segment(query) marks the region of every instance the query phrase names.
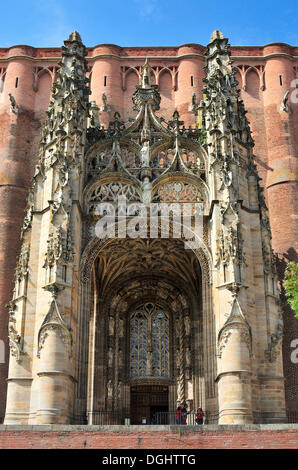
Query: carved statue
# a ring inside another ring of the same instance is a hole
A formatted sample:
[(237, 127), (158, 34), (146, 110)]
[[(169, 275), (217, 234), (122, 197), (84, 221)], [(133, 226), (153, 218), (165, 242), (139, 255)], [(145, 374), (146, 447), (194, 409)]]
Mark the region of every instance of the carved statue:
[(90, 126), (94, 128), (100, 127), (100, 123), (98, 115), (98, 106), (97, 106), (95, 101), (91, 101), (90, 112)]
[(185, 333), (187, 336), (190, 335), (190, 318), (188, 314), (187, 317), (186, 315), (184, 320), (185, 326)]
[(113, 350), (111, 346), (110, 345), (108, 352), (108, 367), (111, 368), (113, 364)]
[(288, 106), (289, 90), (287, 90), (281, 102), (280, 111), (283, 111), (288, 112), (289, 110)]
[(231, 185), (232, 183), (232, 172), (230, 169), (229, 163), (227, 157), (225, 157), (222, 166), (222, 180), (225, 186), (227, 187)]
[(110, 111), (110, 107), (107, 102), (107, 97), (105, 93), (103, 91), (102, 96), (102, 102), (101, 111), (104, 112), (108, 112)]
[(119, 317), (119, 335), (120, 337), (124, 336), (124, 321), (122, 317)]
[(114, 335), (114, 319), (111, 315), (109, 318), (109, 335), (112, 336)]
[(188, 367), (189, 368), (191, 364), (191, 353), (189, 348), (187, 348), (185, 353), (186, 357), (186, 367)]
[(194, 92), (192, 93), (191, 102), (189, 107), (189, 111), (194, 112), (196, 111), (198, 104), (197, 106), (196, 97), (196, 93)]
[(113, 397), (113, 389), (112, 380), (109, 380), (107, 384), (107, 395), (109, 399), (112, 399)]
[(145, 141), (143, 144), (143, 145), (140, 152), (141, 162), (141, 167), (149, 167), (150, 165), (150, 152), (149, 141)]
[(150, 88), (151, 86), (151, 67), (148, 62), (148, 61), (147, 57), (145, 63), (142, 67), (142, 88)]
[(19, 109), (16, 103), (15, 99), (11, 93), (8, 93), (8, 94), (10, 101), (11, 105), (10, 108), (10, 112), (17, 114), (19, 110)]

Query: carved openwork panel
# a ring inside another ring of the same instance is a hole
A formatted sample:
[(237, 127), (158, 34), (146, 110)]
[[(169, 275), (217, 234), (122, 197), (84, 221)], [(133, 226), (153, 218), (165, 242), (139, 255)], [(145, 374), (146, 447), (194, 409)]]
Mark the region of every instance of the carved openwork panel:
[[(175, 148), (171, 147), (167, 148), (165, 144), (161, 145), (162, 149), (155, 149), (155, 151), (150, 151), (150, 155), (147, 162), (144, 148), (136, 142), (132, 145), (127, 146), (127, 142), (120, 141), (120, 157), (124, 168), (133, 176), (139, 178), (141, 168), (148, 167), (152, 168), (153, 177), (156, 178), (162, 174), (166, 169), (170, 167), (175, 155)], [(94, 149), (88, 156), (86, 170), (86, 180), (89, 181), (93, 178), (101, 174), (101, 172), (107, 168), (112, 158), (113, 151), (111, 142), (106, 142), (106, 148), (100, 146), (98, 150)], [(198, 151), (191, 149), (181, 147), (180, 150), (181, 157), (186, 166), (193, 174), (198, 176), (204, 172), (204, 163)]]
[[(108, 165), (112, 157), (112, 147), (109, 143), (109, 147), (96, 151), (90, 155), (88, 160), (87, 167), (87, 181), (100, 174)], [(140, 157), (137, 152), (132, 150), (128, 148), (121, 148), (121, 159), (124, 167), (128, 169), (132, 175), (138, 173), (140, 166)]]
[(191, 202), (202, 202), (204, 198), (200, 189), (197, 185), (187, 183), (180, 181), (172, 181), (160, 185), (157, 189), (153, 196), (153, 202), (161, 202), (159, 201), (168, 202), (178, 202), (182, 203)]
[(88, 212), (90, 213), (96, 209), (97, 204), (104, 202), (116, 202), (120, 196), (125, 196), (128, 202), (135, 201), (141, 201), (140, 195), (136, 187), (130, 184), (119, 182), (110, 182), (112, 183), (103, 184), (96, 186), (88, 196), (87, 201)]
[[(159, 175), (163, 173), (163, 171), (169, 168), (175, 156), (175, 148), (170, 148), (161, 150), (154, 154), (153, 153), (151, 164), (153, 169), (153, 173)], [(185, 148), (180, 148), (180, 155), (186, 166), (188, 169), (192, 170), (193, 174), (200, 174), (200, 170), (203, 170), (204, 164), (198, 153), (192, 150)]]

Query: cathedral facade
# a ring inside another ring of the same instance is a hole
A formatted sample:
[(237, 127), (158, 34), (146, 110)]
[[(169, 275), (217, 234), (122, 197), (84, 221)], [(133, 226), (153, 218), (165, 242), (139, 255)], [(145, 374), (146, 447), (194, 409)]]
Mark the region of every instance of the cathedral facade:
[[(297, 49), (284, 44), (231, 49), (223, 34), (215, 30), (206, 48), (195, 44), (163, 48), (122, 48), (108, 44), (86, 49), (77, 31), (71, 34), (60, 51), (19, 46), (1, 50), (2, 99), (0, 124), (3, 155), (1, 163), (1, 346), (6, 359), (1, 366), (1, 406), (5, 424), (121, 424), (126, 417), (134, 424), (149, 423), (155, 413), (174, 414), (177, 405), (186, 403), (190, 411), (202, 405), (210, 423), (231, 424), (287, 422), (287, 411), (297, 409), (297, 372), (290, 358), (290, 343), (298, 337), (297, 324), (280, 297), (278, 278), (287, 260), (295, 257), (295, 158), (297, 151), (296, 77), (298, 72)], [(177, 232), (176, 219), (184, 223)], [(100, 228), (105, 230), (105, 236), (99, 236)], [(171, 214), (161, 213), (166, 206)]]

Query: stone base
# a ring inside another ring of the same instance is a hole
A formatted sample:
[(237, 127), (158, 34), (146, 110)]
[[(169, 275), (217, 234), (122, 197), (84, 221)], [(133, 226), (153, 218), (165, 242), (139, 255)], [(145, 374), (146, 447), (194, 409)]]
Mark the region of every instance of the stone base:
[(210, 449), (269, 449), (298, 448), (298, 424), (271, 424), (269, 425), (220, 425), (186, 426), (97, 426), (75, 425), (54, 425), (30, 426), (0, 425), (0, 449), (82, 449), (86, 448), (101, 449)]

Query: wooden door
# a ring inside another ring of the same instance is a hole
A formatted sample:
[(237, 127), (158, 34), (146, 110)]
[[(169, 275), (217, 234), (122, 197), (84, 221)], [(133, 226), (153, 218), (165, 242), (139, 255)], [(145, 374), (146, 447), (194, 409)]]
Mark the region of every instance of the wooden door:
[(131, 424), (142, 424), (142, 419), (146, 419), (146, 424), (150, 424), (152, 410), (157, 407), (163, 407), (164, 410), (168, 410), (168, 386), (158, 385), (139, 385), (131, 387)]

